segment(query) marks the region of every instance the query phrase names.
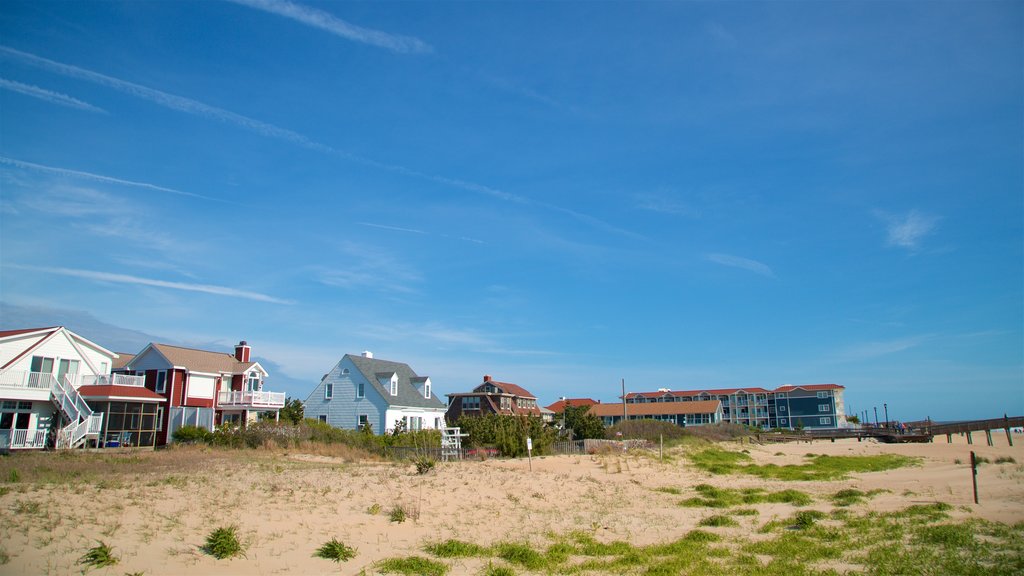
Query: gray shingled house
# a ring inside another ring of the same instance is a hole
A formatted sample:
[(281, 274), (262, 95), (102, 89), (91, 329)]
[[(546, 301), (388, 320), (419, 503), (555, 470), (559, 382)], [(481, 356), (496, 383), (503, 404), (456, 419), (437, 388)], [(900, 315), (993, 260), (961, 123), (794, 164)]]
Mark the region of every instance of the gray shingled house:
[(338, 428), (355, 429), (368, 425), (378, 434), (393, 430), (402, 420), (407, 430), (434, 429), (443, 428), (446, 405), (434, 395), (429, 377), (419, 376), (405, 363), (376, 359), (369, 351), (358, 355), (346, 354), (321, 380), (303, 404), (305, 417), (317, 419)]

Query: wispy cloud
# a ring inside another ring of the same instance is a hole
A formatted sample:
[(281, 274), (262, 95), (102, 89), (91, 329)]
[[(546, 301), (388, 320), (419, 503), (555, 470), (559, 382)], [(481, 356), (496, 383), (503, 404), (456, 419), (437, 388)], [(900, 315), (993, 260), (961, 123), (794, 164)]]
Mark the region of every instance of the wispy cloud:
[(101, 182), (141, 188), (162, 192), (220, 202), (227, 202), (219, 199), (147, 183), (122, 179), (86, 172), (32, 163), (0, 156), (0, 164), (5, 164), (10, 166), (64, 176), (86, 179)]
[(758, 261), (727, 254), (714, 253), (706, 255), (706, 259), (712, 262), (726, 266), (738, 268), (761, 275), (768, 277), (775, 277), (773, 270), (767, 265)]
[(281, 16), (324, 31), (345, 39), (387, 49), (399, 53), (429, 53), (433, 50), (430, 45), (416, 38), (360, 27), (340, 19), (327, 12), (314, 8), (293, 3), (286, 0), (226, 0), (234, 3)]
[(105, 282), (148, 286), (178, 290), (204, 293), (228, 297), (252, 300), (269, 303), (289, 305), (295, 302), (278, 298), (257, 292), (247, 291), (229, 287), (205, 284), (175, 282), (97, 271), (57, 267), (45, 267), (14, 264), (6, 264), (8, 268), (45, 273)]
[(359, 222), (360, 225), (375, 228), (400, 232), (423, 235), (436, 236), (443, 238), (454, 239), (479, 244), (485, 244), (485, 242), (481, 240), (473, 238), (461, 236), (453, 236), (445, 234), (435, 234), (421, 230), (366, 222)]
[(0, 56), (8, 58), (58, 74), (99, 84), (170, 109), (234, 125), (261, 135), (286, 141), (313, 150), (379, 169), (444, 185), (509, 202), (560, 212), (589, 225), (622, 235), (632, 236), (636, 235), (599, 219), (573, 210), (511, 193), (489, 186), (455, 178), (422, 172), (400, 165), (383, 162), (368, 158), (315, 141), (299, 133), (188, 98), (171, 94), (74, 66), (57, 62), (5, 46), (0, 46)]
[(848, 346), (840, 350), (837, 355), (841, 360), (850, 361), (859, 361), (897, 353), (914, 348), (933, 338), (933, 335), (921, 335), (911, 337), (882, 341), (874, 341), (861, 343)]
[(371, 288), (382, 292), (401, 293), (412, 293), (417, 291), (416, 287), (422, 279), (420, 272), (394, 256), (385, 250), (362, 243), (346, 242), (341, 245), (342, 260), (343, 264), (332, 266), (319, 265), (312, 267), (313, 276), (321, 283), (328, 286), (349, 289), (364, 287)]
[(76, 109), (106, 114), (105, 110), (67, 95), (11, 80), (0, 78), (0, 88), (35, 98), (48, 102)]
[(644, 193), (634, 195), (637, 209), (672, 215), (690, 217), (695, 217), (699, 216), (699, 212), (688, 205), (663, 194)]
[(904, 216), (898, 216), (880, 211), (876, 211), (876, 216), (885, 222), (887, 227), (887, 245), (914, 250), (919, 248), (924, 238), (933, 232), (937, 226), (940, 218), (936, 216), (922, 213), (916, 210), (912, 210)]

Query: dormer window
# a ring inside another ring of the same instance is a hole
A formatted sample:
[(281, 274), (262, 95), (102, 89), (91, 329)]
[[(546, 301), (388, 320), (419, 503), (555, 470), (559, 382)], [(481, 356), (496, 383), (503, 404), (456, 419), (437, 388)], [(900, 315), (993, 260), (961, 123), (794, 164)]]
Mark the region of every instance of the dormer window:
[(246, 391), (253, 392), (261, 390), (260, 376), (259, 372), (254, 370), (249, 373), (246, 382)]
[(431, 398), (431, 384), (429, 380), (425, 382), (424, 387), (424, 396), (427, 400)]
[(398, 392), (398, 383), (397, 376), (393, 375), (391, 379), (391, 389), (390, 391), (392, 396), (397, 396)]

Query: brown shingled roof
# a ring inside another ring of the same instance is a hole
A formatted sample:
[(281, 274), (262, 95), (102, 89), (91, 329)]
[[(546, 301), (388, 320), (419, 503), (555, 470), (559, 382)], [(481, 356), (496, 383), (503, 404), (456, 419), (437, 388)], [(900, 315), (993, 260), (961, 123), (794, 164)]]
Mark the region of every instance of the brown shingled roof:
[(238, 362), (233, 354), (229, 353), (207, 351), (162, 344), (153, 343), (152, 347), (165, 356), (172, 365), (183, 367), (192, 372), (211, 373), (230, 373), (235, 374), (244, 372), (257, 363), (253, 362)]

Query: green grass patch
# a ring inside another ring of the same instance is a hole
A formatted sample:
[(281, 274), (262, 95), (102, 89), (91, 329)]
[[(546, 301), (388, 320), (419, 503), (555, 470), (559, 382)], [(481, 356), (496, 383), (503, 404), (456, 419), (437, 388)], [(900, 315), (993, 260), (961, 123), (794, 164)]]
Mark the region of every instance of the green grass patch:
[(356, 549), (346, 545), (335, 538), (332, 539), (321, 546), (313, 555), (317, 557), (332, 560), (336, 562), (347, 561), (356, 556)]
[(417, 556), (402, 558), (393, 558), (382, 560), (375, 565), (376, 570), (384, 574), (402, 574), (410, 576), (442, 576), (447, 573), (449, 567), (445, 564), (440, 562)]
[(208, 535), (205, 546), (202, 548), (205, 552), (212, 555), (218, 559), (223, 559), (232, 558), (238, 556), (244, 556), (244, 550), (242, 545), (238, 538), (236, 526), (229, 526), (216, 529)]
[(674, 495), (678, 495), (682, 494), (682, 490), (677, 487), (658, 487), (653, 489), (655, 490), (653, 491), (660, 492)]
[(680, 505), (690, 507), (728, 508), (736, 506), (763, 503), (789, 503), (795, 506), (805, 506), (813, 500), (806, 493), (791, 489), (774, 492), (769, 492), (759, 488), (735, 489), (719, 488), (706, 484), (701, 484), (694, 488), (700, 495), (683, 500)]
[(449, 539), (442, 542), (428, 545), (424, 547), (425, 551), (435, 556), (443, 558), (466, 558), (471, 557), (486, 556), (490, 554), (487, 548), (471, 543), (453, 539)]
[(728, 451), (713, 447), (687, 454), (691, 461), (699, 468), (713, 474), (748, 474), (767, 479), (794, 481), (827, 481), (847, 478), (850, 473), (883, 471), (902, 467), (915, 465), (921, 461), (917, 458), (888, 454), (869, 456), (834, 456), (809, 454), (805, 457), (810, 461), (804, 464), (779, 466), (774, 464), (761, 465), (753, 464), (750, 456), (744, 453)]
[(115, 565), (119, 562), (119, 558), (113, 555), (113, 551), (111, 547), (103, 542), (97, 542), (97, 546), (90, 548), (83, 556), (79, 558), (78, 563), (86, 566), (86, 570), (93, 568), (101, 568)]
[(724, 527), (737, 526), (739, 525), (737, 521), (731, 517), (726, 515), (714, 515), (704, 518), (698, 522), (698, 526), (709, 527)]
[(548, 561), (543, 554), (534, 550), (529, 544), (510, 542), (501, 542), (493, 546), (494, 555), (510, 563), (519, 565), (529, 570), (539, 570), (547, 566)]

